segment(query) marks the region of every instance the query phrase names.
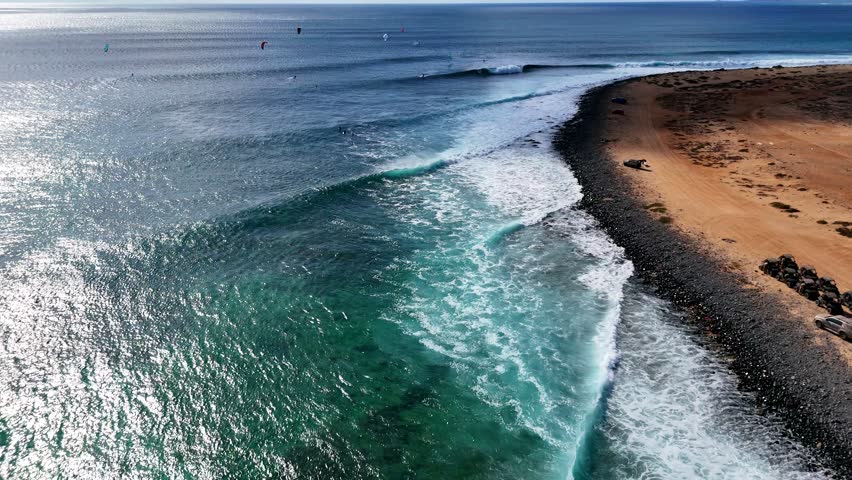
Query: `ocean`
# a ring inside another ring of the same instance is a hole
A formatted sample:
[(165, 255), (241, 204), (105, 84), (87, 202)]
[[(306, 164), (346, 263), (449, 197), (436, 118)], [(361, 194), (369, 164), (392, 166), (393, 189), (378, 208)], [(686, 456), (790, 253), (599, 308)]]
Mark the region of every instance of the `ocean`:
[(584, 90), (617, 79), (672, 70), (851, 62), (852, 5), (717, 3), (431, 6), (333, 6), (39, 7), (23, 4), (0, 7), (0, 423), (0, 478), (601, 479), (820, 479), (832, 475), (738, 384), (727, 363), (678, 312), (634, 278), (632, 265), (577, 204), (582, 189), (549, 144), (554, 128), (571, 117)]

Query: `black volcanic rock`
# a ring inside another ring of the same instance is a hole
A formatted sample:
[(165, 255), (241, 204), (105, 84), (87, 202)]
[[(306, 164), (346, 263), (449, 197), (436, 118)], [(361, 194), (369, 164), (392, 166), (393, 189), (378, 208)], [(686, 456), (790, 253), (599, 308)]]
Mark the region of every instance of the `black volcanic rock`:
[(623, 96), (619, 90), (628, 80), (590, 90), (581, 100), (577, 115), (558, 130), (553, 139), (554, 145), (572, 169), (585, 193), (580, 206), (596, 218), (602, 227), (634, 263), (637, 275), (656, 288), (658, 294), (686, 311), (692, 319), (713, 334), (713, 341), (734, 358), (732, 367), (741, 381), (741, 387), (753, 392), (761, 406), (778, 413), (796, 438), (811, 449), (817, 457), (833, 468), (841, 478), (852, 478), (852, 372), (832, 345), (816, 345), (810, 339), (815, 333), (807, 320), (790, 318), (787, 312), (757, 291), (743, 287), (739, 278), (722, 267), (704, 248), (653, 218), (631, 194), (631, 188), (619, 163), (607, 157), (604, 129), (613, 97)]

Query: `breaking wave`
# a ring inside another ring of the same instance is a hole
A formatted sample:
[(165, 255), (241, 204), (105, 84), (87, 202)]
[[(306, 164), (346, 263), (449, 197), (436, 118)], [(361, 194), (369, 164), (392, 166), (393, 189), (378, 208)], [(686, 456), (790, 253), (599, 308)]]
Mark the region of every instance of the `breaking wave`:
[(506, 237), (524, 228), (525, 225), (521, 222), (516, 221), (508, 224), (502, 227), (495, 232), (490, 236), (486, 242), (486, 245), (490, 247), (496, 246), (498, 244)]
[(752, 58), (734, 58), (703, 60), (668, 61), (654, 60), (639, 62), (627, 62), (612, 64), (612, 68), (695, 68), (702, 69), (725, 68), (741, 68), (762, 67), (778, 65), (791, 66), (800, 66), (822, 64), (852, 63), (852, 56), (843, 56), (826, 56), (818, 58), (768, 58), (756, 60)]
[(563, 65), (553, 64), (526, 64), (520, 65), (512, 64), (493, 67), (484, 67), (444, 73), (423, 74), (418, 78), (436, 78), (481, 77), (497, 75), (509, 75), (525, 73), (537, 70), (556, 69), (610, 69), (615, 68), (615, 65), (606, 63), (599, 63), (597, 64), (567, 64)]

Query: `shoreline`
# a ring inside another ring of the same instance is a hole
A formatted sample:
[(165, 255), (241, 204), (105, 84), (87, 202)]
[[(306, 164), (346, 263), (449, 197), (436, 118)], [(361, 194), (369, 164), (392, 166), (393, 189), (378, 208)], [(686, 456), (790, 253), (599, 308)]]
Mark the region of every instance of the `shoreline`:
[(656, 289), (656, 293), (686, 311), (719, 347), (733, 358), (731, 366), (744, 388), (755, 393), (758, 404), (779, 413), (792, 434), (841, 477), (852, 476), (852, 376), (846, 363), (832, 360), (838, 352), (832, 343), (816, 345), (809, 339), (818, 332), (809, 329), (810, 323), (789, 321), (786, 308), (736, 274), (707, 246), (661, 222), (645, 209), (641, 198), (634, 194), (634, 185), (623, 168), (610, 155), (606, 129), (612, 107), (610, 100), (620, 88), (648, 77), (641, 77), (619, 81), (590, 90), (581, 97), (576, 115), (559, 128), (553, 138), (554, 147), (571, 168), (584, 191), (579, 207), (590, 213), (614, 242), (623, 248), (635, 267), (635, 274)]

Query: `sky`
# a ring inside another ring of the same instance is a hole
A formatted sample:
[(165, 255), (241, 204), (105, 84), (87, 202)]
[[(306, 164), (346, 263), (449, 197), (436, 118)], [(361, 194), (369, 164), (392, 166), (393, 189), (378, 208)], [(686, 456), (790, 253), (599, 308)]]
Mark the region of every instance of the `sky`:
[(708, 1), (714, 0), (251, 0), (247, 1), (231, 0), (91, 0), (17, 0), (10, 2), (0, 1), (0, 8), (7, 6), (43, 5), (48, 4), (54, 5), (107, 4), (136, 5), (163, 4), (415, 4), (452, 4), (475, 3), (509, 3), (514, 4), (555, 3), (628, 3), (633, 2)]

